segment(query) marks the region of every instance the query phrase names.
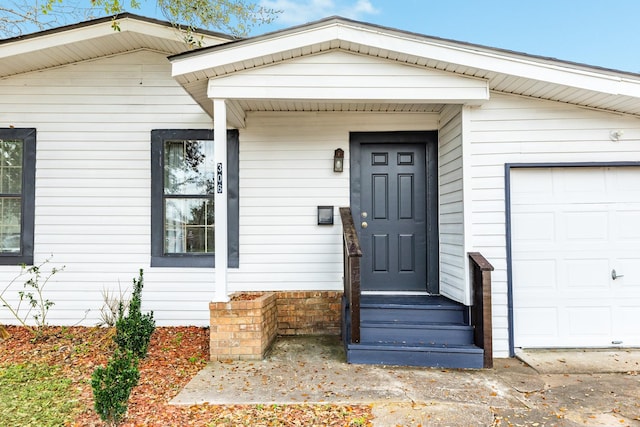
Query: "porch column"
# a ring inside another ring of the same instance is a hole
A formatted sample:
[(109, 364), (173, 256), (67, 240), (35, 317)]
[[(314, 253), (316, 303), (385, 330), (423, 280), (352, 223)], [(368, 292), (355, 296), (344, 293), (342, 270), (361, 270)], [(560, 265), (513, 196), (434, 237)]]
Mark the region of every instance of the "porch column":
[(213, 99), (214, 113), (214, 156), (216, 167), (216, 184), (214, 201), (215, 229), (215, 294), (213, 298), (213, 302), (225, 302), (229, 301), (227, 285), (228, 249), (227, 202), (227, 111), (226, 100), (222, 99)]

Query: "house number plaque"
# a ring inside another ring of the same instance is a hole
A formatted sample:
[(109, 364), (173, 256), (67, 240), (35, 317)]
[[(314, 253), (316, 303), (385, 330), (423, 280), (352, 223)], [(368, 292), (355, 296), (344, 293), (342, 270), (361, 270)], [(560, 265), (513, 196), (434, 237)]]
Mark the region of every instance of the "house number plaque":
[(223, 193), (223, 189), (222, 174), (223, 169), (222, 163), (218, 163), (217, 166), (217, 191), (218, 195)]

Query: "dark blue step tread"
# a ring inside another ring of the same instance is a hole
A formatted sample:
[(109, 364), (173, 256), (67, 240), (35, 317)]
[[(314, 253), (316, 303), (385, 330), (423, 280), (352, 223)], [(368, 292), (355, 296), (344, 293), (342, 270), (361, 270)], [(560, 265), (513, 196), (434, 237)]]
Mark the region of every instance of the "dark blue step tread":
[[(460, 345), (459, 343), (453, 344), (444, 343), (422, 342), (389, 341), (367, 341), (360, 344), (378, 348), (374, 351), (383, 351), (377, 346), (385, 346), (385, 350), (402, 352), (399, 350), (395, 350), (396, 347), (401, 347), (405, 349), (403, 351), (408, 351), (416, 353), (424, 352), (431, 353), (452, 353), (475, 354), (477, 353), (474, 351), (455, 351), (451, 352), (447, 351), (433, 350), (435, 348), (440, 348), (437, 346), (444, 346), (441, 348), (450, 348), (455, 345)], [(351, 350), (360, 350), (358, 349), (352, 348)], [(463, 344), (467, 346), (472, 344)], [(429, 348), (430, 350), (425, 350), (425, 348)]]
[(377, 346), (373, 349), (359, 348), (352, 348), (347, 351), (347, 359), (348, 363), (355, 363), (385, 365), (411, 366), (465, 369), (482, 369), (484, 356), (482, 349), (479, 352), (459, 351), (448, 349), (441, 351), (430, 348), (420, 351), (413, 349), (403, 349), (399, 351), (394, 351), (394, 347), (386, 346), (388, 347)]
[(360, 301), (360, 305), (376, 307), (380, 306), (403, 307), (416, 307), (421, 308), (436, 307), (459, 308), (464, 308), (464, 305), (441, 296), (404, 296), (366, 295), (362, 295)]
[(465, 316), (462, 311), (452, 310), (421, 310), (417, 311), (413, 310), (390, 310), (379, 309), (375, 310), (361, 310), (360, 317), (361, 323), (376, 322), (401, 323), (446, 324), (467, 324), (465, 321)]
[(402, 309), (425, 310), (463, 310), (467, 307), (457, 305), (441, 304), (404, 304), (382, 303), (365, 303), (361, 302), (360, 306), (362, 310), (363, 309)]
[(454, 329), (469, 330), (474, 328), (472, 326), (460, 323), (446, 322), (438, 323), (440, 322), (420, 322), (404, 321), (396, 320), (398, 321), (372, 320), (369, 320), (361, 322), (361, 328), (390, 328), (423, 329)]
[(408, 345), (399, 345), (395, 343), (378, 343), (374, 344), (368, 343), (358, 343), (356, 344), (347, 344), (347, 350), (349, 351), (353, 350), (370, 351), (382, 350), (386, 351), (411, 352), (427, 352), (450, 353), (460, 353), (483, 354), (483, 349), (473, 345)]

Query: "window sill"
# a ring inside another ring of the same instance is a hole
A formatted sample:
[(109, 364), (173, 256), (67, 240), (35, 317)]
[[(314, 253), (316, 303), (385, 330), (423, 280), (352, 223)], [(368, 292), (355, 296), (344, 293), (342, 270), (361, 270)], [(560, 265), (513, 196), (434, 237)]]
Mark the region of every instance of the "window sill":
[[(184, 255), (181, 254), (177, 255), (153, 256), (152, 255), (150, 267), (167, 267), (190, 268), (215, 268), (215, 256), (207, 255)], [(229, 257), (228, 266), (230, 268), (238, 268), (238, 258)]]

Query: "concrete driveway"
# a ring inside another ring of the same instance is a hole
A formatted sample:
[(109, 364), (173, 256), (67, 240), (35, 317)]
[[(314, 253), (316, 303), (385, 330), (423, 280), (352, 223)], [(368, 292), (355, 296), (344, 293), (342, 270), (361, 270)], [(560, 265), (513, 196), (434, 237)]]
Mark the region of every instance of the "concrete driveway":
[(373, 404), (374, 426), (464, 426), (468, 425), (495, 426), (640, 426), (640, 352), (619, 350), (613, 355), (602, 352), (536, 352), (532, 355), (520, 355), (530, 366), (517, 359), (497, 359), (492, 370), (468, 370), (359, 365), (347, 365), (342, 347), (337, 337), (293, 337), (278, 339), (265, 361), (244, 361), (212, 362), (195, 377), (170, 403), (178, 405), (189, 405), (207, 402), (213, 404), (285, 404), (302, 403)]

